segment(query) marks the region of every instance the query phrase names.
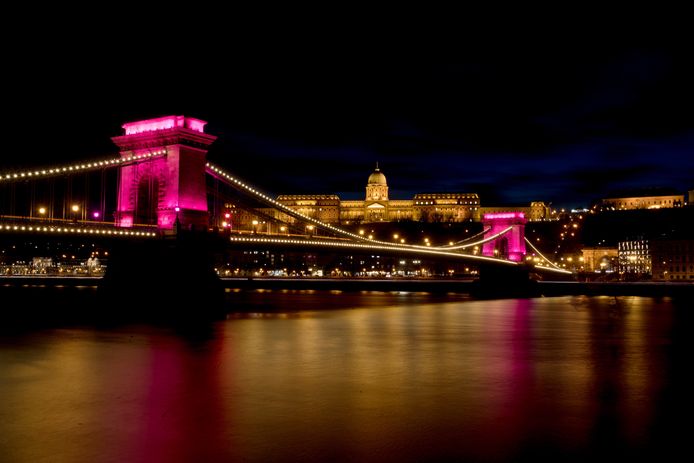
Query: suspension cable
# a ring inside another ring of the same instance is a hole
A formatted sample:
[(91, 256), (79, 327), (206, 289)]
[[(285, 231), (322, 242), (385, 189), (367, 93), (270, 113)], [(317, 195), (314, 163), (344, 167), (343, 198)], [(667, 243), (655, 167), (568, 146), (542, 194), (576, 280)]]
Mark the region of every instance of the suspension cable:
[(552, 262), (539, 251), (530, 241), (527, 237), (523, 237), (528, 245), (541, 257), (553, 267), (559, 270), (565, 271), (562, 269), (558, 266)]

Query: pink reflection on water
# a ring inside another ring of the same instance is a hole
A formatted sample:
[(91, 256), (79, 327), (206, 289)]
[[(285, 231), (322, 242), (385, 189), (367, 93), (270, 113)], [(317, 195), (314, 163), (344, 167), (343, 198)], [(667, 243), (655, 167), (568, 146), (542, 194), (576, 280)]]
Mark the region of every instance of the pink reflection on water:
[(141, 391), (145, 400), (140, 411), (143, 423), (143, 430), (133, 443), (133, 461), (212, 461), (216, 456), (230, 454), (230, 442), (225, 433), (228, 428), (223, 401), (220, 395), (220, 340), (201, 346), (200, 352), (185, 345), (169, 346), (157, 343), (153, 345), (148, 382), (143, 384), (146, 388)]
[[(205, 339), (155, 327), (100, 330), (80, 329), (42, 333), (25, 345), (7, 338), (0, 345), (0, 415), (10, 418), (0, 422), (4, 461), (602, 461), (601, 456), (607, 461), (637, 461), (644, 444), (657, 451), (679, 441), (669, 437), (674, 429), (686, 434), (676, 419), (690, 416), (681, 407), (690, 403), (690, 381), (671, 383), (672, 368), (688, 372), (689, 331), (692, 312), (685, 306), (686, 319), (674, 319), (671, 302), (647, 299), (551, 298), (425, 304), (406, 296), (263, 291), (234, 294), (235, 307), (273, 307), (274, 311), (239, 316), (217, 325)], [(672, 332), (681, 325), (680, 338)]]

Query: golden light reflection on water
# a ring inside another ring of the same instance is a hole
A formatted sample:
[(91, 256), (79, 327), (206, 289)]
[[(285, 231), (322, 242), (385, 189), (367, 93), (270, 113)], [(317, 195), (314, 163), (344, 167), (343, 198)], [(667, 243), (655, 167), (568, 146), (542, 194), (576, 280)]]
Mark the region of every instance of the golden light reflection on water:
[(637, 453), (651, 429), (658, 424), (654, 413), (670, 367), (660, 347), (668, 342), (674, 313), (672, 302), (642, 298), (592, 298), (582, 297), (446, 302), (424, 294), (273, 292), (237, 293), (237, 304), (248, 309), (197, 331), (134, 326), (115, 329), (88, 328), (46, 331), (4, 340), (0, 347), (0, 383), (3, 392), (0, 432), (7, 461), (235, 461), (411, 461), (449, 458), (503, 461), (549, 452), (553, 455), (591, 455), (596, 446), (612, 445)]

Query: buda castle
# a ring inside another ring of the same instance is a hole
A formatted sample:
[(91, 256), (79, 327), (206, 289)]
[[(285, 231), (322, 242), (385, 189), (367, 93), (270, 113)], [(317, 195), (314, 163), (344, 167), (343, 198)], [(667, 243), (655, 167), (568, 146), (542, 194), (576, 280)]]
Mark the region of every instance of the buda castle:
[(345, 224), (402, 221), (407, 220), (427, 222), (448, 222), (479, 221), (485, 212), (523, 211), (528, 220), (541, 220), (549, 218), (550, 210), (543, 202), (533, 202), (527, 207), (481, 207), (478, 193), (418, 193), (411, 199), (390, 199), (386, 177), (376, 164), (375, 170), (369, 175), (366, 186), (365, 200), (342, 200), (336, 195), (281, 195), (276, 198), (278, 202), (302, 214), (330, 224)]

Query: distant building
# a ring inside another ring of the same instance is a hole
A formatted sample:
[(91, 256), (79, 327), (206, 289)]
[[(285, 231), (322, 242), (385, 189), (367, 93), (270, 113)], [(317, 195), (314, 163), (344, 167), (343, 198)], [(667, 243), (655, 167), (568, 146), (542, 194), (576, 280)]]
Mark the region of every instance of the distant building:
[(340, 213), (340, 198), (336, 195), (281, 195), (277, 197), (277, 201), (304, 215), (328, 223), (334, 223), (338, 222)]
[(618, 269), (618, 248), (608, 247), (587, 247), (582, 250), (583, 264), (585, 272), (612, 272)]
[(676, 240), (663, 239), (651, 241), (652, 267), (652, 274), (653, 280), (670, 281), (690, 281), (694, 280), (694, 239), (682, 239)]
[(689, 190), (688, 193), (688, 205), (690, 206), (694, 206), (694, 190)]
[(426, 222), (457, 222), (469, 220), (473, 220), (478, 221), (480, 217), (480, 201), (477, 193), (419, 193), (414, 196), (413, 202), (413, 219)]
[(618, 257), (619, 271), (621, 275), (626, 278), (630, 278), (630, 276), (643, 276), (651, 274), (652, 264), (651, 255), (649, 247), (649, 241), (644, 239), (636, 239), (638, 240), (622, 241), (618, 243)]
[(668, 208), (683, 207), (685, 199), (683, 195), (656, 195), (652, 196), (636, 196), (630, 197), (608, 198), (600, 200), (603, 209), (625, 210), (642, 209), (653, 209)]
[(429, 222), (446, 222), (479, 221), (483, 212), (523, 212), (529, 220), (541, 220), (549, 218), (550, 208), (542, 202), (534, 202), (528, 207), (481, 208), (478, 193), (418, 193), (410, 200), (389, 199), (389, 189), (385, 175), (378, 167), (368, 177), (364, 200), (342, 200), (336, 195), (279, 195), (277, 201), (303, 214), (328, 223), (339, 223), (343, 224), (358, 223), (388, 222), (406, 220)]

